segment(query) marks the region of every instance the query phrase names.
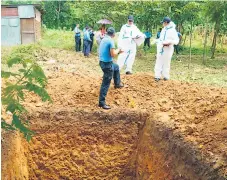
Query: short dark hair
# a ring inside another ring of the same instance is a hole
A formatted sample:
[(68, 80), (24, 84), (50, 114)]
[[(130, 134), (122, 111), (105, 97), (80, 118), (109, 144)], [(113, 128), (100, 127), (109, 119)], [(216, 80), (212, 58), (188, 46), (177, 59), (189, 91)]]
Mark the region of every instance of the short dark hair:
[(111, 36), (115, 34), (115, 29), (113, 27), (109, 27), (107, 30), (107, 34)]

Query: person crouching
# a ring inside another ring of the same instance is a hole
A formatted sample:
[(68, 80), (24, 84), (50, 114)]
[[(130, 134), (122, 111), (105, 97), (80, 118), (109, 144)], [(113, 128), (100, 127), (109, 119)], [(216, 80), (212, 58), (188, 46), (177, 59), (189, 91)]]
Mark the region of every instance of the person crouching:
[(121, 88), (123, 87), (123, 83), (122, 85), (120, 77), (119, 67), (117, 64), (113, 63), (113, 58), (122, 52), (120, 49), (115, 49), (115, 46), (113, 38), (114, 38), (115, 34), (115, 30), (113, 27), (109, 27), (107, 31), (107, 35), (103, 38), (100, 44), (99, 51), (99, 56), (100, 62), (99, 64), (104, 74), (103, 73), (103, 78), (100, 90), (99, 101), (99, 107), (103, 108), (104, 109), (111, 109), (110, 106), (106, 105), (105, 99), (112, 79), (113, 77), (114, 81), (115, 88)]

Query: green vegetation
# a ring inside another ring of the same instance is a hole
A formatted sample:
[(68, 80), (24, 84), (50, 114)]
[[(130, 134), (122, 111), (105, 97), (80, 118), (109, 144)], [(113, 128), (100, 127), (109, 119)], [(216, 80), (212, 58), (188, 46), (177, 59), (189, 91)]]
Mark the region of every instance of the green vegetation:
[[(27, 112), (27, 111), (23, 103), (27, 92), (32, 92), (36, 94), (41, 97), (42, 101), (51, 101), (50, 97), (45, 89), (47, 83), (47, 79), (41, 67), (33, 60), (29, 58), (29, 55), (33, 46), (24, 46), (14, 49), (13, 54), (9, 55), (7, 62), (6, 60), (7, 65), (10, 70), (8, 71), (1, 71), (1, 77), (6, 80), (3, 81), (5, 85), (2, 91), (2, 98), (1, 96), (2, 104), (6, 114), (11, 114), (12, 120), (1, 118), (1, 128), (8, 130), (18, 130), (23, 133), (25, 138), (29, 141), (34, 133), (34, 132), (29, 129), (29, 122), (24, 116)], [(13, 66), (17, 66), (17, 70), (10, 71)], [(20, 53), (15, 53), (15, 51), (18, 52)]]
[[(80, 24), (82, 29), (87, 24), (93, 27), (97, 30), (100, 25), (95, 23), (100, 19), (105, 18), (109, 19), (113, 22), (112, 27), (113, 25), (118, 32), (121, 27), (126, 21), (128, 15), (130, 14), (134, 15), (136, 25), (142, 30), (149, 28), (153, 30), (153, 34), (156, 33), (160, 26), (160, 20), (165, 16), (170, 16), (172, 20), (176, 23), (178, 31), (180, 31), (183, 36), (183, 40), (182, 44), (185, 45), (185, 39), (190, 45), (189, 37), (192, 37), (192, 45), (188, 47), (191, 48), (193, 53), (193, 43), (197, 42), (193, 36), (195, 31), (196, 31), (196, 35), (200, 36), (201, 41), (199, 42), (204, 53), (206, 51), (210, 58), (214, 58), (215, 53), (218, 46), (223, 47), (223, 44), (226, 44), (227, 24), (227, 2), (222, 0), (222, 1), (158, 1), (151, 2), (147, 1), (135, 1), (131, 2), (125, 1), (33, 1), (35, 0), (27, 1), (13, 1), (3, 0), (1, 4), (31, 4), (29, 3), (40, 4), (39, 8), (42, 13), (43, 22), (47, 28), (56, 29), (72, 30), (78, 22)], [(59, 42), (63, 42), (70, 37), (63, 34), (59, 40)], [(45, 46), (53, 43), (51, 42), (44, 42)], [(47, 36), (53, 37), (52, 41), (55, 35), (51, 33)], [(204, 65), (206, 62), (206, 55), (203, 59)], [(66, 49), (72, 47), (66, 45)], [(199, 32), (195, 29), (199, 28)], [(58, 47), (58, 44), (54, 45)]]
[[(175, 55), (173, 56), (171, 66), (171, 79), (176, 80), (190, 82), (194, 82), (203, 84), (208, 85), (223, 87), (227, 87), (227, 62), (226, 58), (227, 54), (221, 54), (217, 55), (215, 61), (213, 60), (208, 60), (206, 65), (205, 66), (202, 62), (202, 55), (194, 55), (192, 56), (192, 60), (190, 68), (188, 68), (188, 65), (190, 61), (189, 59), (189, 55), (182, 55), (182, 54), (177, 56)], [(141, 49), (137, 54), (137, 56), (134, 67), (134, 71), (137, 72), (149, 72), (153, 73), (154, 68), (155, 64), (155, 54), (153, 53), (148, 53), (150, 52), (144, 53)]]
[(45, 34), (44, 32), (43, 35), (42, 40), (38, 43), (42, 46), (45, 47), (49, 47), (62, 49), (69, 50), (73, 50), (75, 49), (75, 45), (74, 34), (72, 31), (56, 30), (52, 30), (50, 29), (46, 31), (45, 30)]

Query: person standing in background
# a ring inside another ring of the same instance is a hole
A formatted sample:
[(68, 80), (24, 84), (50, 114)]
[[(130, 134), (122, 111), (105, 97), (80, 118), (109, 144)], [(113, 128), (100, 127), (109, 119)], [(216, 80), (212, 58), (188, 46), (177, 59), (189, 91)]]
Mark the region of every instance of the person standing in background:
[(179, 45), (181, 41), (182, 37), (181, 33), (179, 32), (177, 32), (179, 40), (179, 43), (176, 45), (174, 45), (174, 48), (177, 56), (179, 53)]
[(90, 47), (90, 52), (92, 52), (93, 43), (94, 39), (94, 32), (92, 28), (92, 26), (89, 30), (91, 42)]
[(144, 43), (144, 50), (146, 48), (146, 44), (150, 50), (150, 38), (152, 37), (152, 33), (149, 31), (149, 27), (145, 33), (144, 33), (146, 37)]
[(79, 24), (77, 24), (74, 30), (75, 36), (75, 50), (78, 51), (76, 52), (81, 51), (81, 33), (79, 28)]
[(96, 38), (97, 48), (97, 52), (99, 55), (99, 46), (101, 42), (101, 40), (105, 37), (106, 31), (105, 25), (102, 25), (102, 28), (101, 26), (99, 30), (96, 34)]
[(171, 60), (174, 50), (174, 45), (176, 45), (180, 42), (179, 41), (178, 35), (176, 30), (176, 26), (171, 20), (169, 17), (165, 17), (161, 22), (163, 24), (163, 28), (160, 34), (157, 45), (157, 52), (155, 68), (154, 67), (155, 73), (155, 81), (159, 81), (161, 78), (161, 76), (163, 76), (165, 81), (170, 79), (170, 68)]
[(87, 25), (84, 32), (84, 56), (87, 57), (88, 57), (90, 52), (90, 48), (91, 44), (90, 46), (92, 40), (90, 38), (89, 28)]
[(121, 53), (118, 57), (117, 64), (118, 64), (120, 69), (122, 69), (125, 64), (126, 66), (125, 72), (127, 75), (131, 75), (132, 73), (132, 67), (134, 63), (137, 49), (137, 44), (135, 40), (142, 38), (144, 43), (144, 39), (145, 35), (138, 29), (136, 25), (134, 25), (134, 19), (132, 15), (129, 15), (127, 24), (123, 25), (121, 28), (118, 39), (118, 48), (122, 49), (123, 53)]

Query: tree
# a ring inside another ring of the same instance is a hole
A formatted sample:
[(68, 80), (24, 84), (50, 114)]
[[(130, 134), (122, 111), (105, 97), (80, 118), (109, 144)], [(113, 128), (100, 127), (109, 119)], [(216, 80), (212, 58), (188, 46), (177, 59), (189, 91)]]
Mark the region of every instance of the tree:
[(222, 24), (224, 24), (227, 14), (227, 2), (222, 1), (218, 2), (208, 1), (206, 5), (206, 16), (208, 16), (210, 20), (210, 21), (214, 23), (214, 34), (211, 49), (211, 57), (213, 60), (215, 54), (217, 38), (220, 33), (222, 28)]
[(36, 94), (41, 97), (42, 101), (51, 101), (50, 97), (45, 89), (47, 83), (47, 79), (42, 69), (35, 61), (28, 59), (22, 54), (15, 54), (15, 56), (9, 58), (7, 62), (8, 67), (10, 68), (15, 65), (22, 67), (16, 72), (6, 71), (1, 71), (1, 77), (5, 79), (6, 83), (6, 87), (2, 90), (2, 104), (4, 109), (6, 113), (10, 113), (12, 115), (12, 119), (11, 124), (3, 118), (1, 120), (1, 128), (8, 130), (18, 130), (23, 133), (25, 138), (29, 141), (34, 133), (34, 132), (29, 129), (29, 122), (24, 116), (27, 111), (23, 104), (25, 97), (25, 92), (32, 92)]

